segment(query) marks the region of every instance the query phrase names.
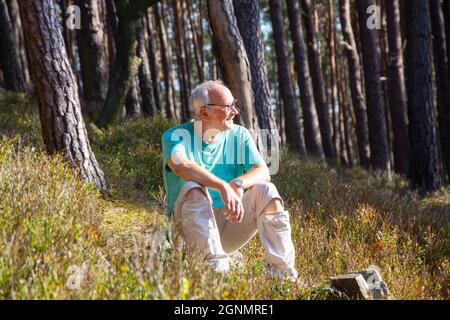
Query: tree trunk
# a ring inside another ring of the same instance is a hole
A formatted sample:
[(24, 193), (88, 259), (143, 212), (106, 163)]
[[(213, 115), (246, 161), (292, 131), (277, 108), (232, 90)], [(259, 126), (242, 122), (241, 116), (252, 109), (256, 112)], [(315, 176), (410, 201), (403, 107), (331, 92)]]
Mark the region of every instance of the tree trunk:
[(72, 30), (69, 29), (66, 24), (68, 16), (69, 16), (67, 12), (68, 8), (71, 4), (71, 0), (59, 0), (58, 2), (61, 10), (61, 22), (63, 30), (63, 36), (66, 47), (67, 53), (73, 69), (74, 61), (75, 63), (73, 48), (73, 35)]
[(107, 30), (108, 36), (109, 71), (109, 77), (112, 73), (112, 68), (113, 68), (116, 55), (116, 45), (118, 29), (118, 24), (117, 11), (115, 7), (114, 1), (105, 1), (106, 7)]
[(181, 101), (182, 121), (187, 121), (189, 117), (188, 112), (189, 99), (188, 82), (186, 55), (183, 39), (185, 35), (183, 31), (181, 26), (182, 22), (182, 17), (181, 4), (179, 0), (172, 0), (173, 7), (174, 25), (174, 32), (176, 48), (177, 66), (177, 71)]
[(79, 6), (81, 10), (81, 29), (76, 31), (81, 69), (81, 74), (83, 86), (83, 91), (85, 102), (87, 112), (95, 119), (100, 115), (105, 99), (107, 90), (107, 82), (108, 76), (107, 63), (105, 55), (105, 51), (103, 45), (105, 39), (103, 31), (103, 24), (101, 20), (98, 1), (94, 0), (76, 0), (75, 4)]
[[(443, 5), (444, 19), (445, 23), (446, 43), (447, 53), (448, 69), (448, 74), (450, 79), (450, 0), (444, 0)], [(449, 174), (449, 180), (450, 178), (450, 172)]]
[[(142, 115), (141, 104), (142, 106), (142, 101), (140, 87), (139, 71), (138, 73), (134, 78), (130, 85), (125, 101), (125, 114), (127, 118), (134, 116), (140, 116)], [(143, 63), (138, 67), (140, 68), (142, 64)]]
[(367, 108), (369, 135), (369, 139), (371, 154), (371, 165), (374, 170), (390, 171), (389, 151), (387, 137), (387, 133), (383, 92), (380, 79), (381, 75), (381, 58), (378, 43), (378, 38), (376, 30), (369, 29), (366, 25), (369, 16), (366, 12), (367, 8), (371, 5), (372, 0), (358, 0), (356, 3), (358, 11), (358, 16), (360, 31), (361, 50), (362, 50), (365, 84), (367, 103)]
[(259, 133), (259, 128), (256, 116), (253, 108), (254, 100), (251, 84), (251, 75), (250, 66), (242, 39), (239, 32), (231, 0), (225, 0), (220, 2), (213, 0), (208, 0), (208, 14), (214, 45), (217, 50), (218, 58), (223, 75), (224, 82), (230, 89), (234, 97), (239, 100), (240, 116), (244, 125), (250, 132), (261, 151), (262, 146)]
[(145, 16), (141, 18), (138, 24), (136, 35), (138, 41), (137, 48), (137, 55), (142, 61), (139, 67), (138, 72), (138, 80), (140, 96), (141, 108), (140, 108), (144, 115), (149, 116), (154, 116), (156, 113), (155, 102), (153, 94), (153, 87), (148, 55), (146, 45), (147, 39), (145, 31), (147, 23)]
[(347, 86), (348, 80), (344, 69), (341, 64), (340, 71), (341, 77), (341, 81), (339, 81), (340, 91), (339, 89), (340, 97), (340, 105), (342, 106), (343, 124), (344, 129), (343, 131), (344, 137), (344, 142), (345, 149), (347, 156), (347, 165), (351, 167), (354, 165), (353, 147), (352, 134), (352, 128), (351, 123), (355, 123), (352, 120), (352, 115), (351, 110), (349, 106), (348, 97)]
[[(192, 74), (193, 64), (192, 59), (193, 55), (191, 43), (192, 39), (192, 36), (188, 29), (188, 21), (186, 5), (188, 0), (183, 0), (181, 3), (181, 14), (182, 18), (181, 22), (182, 38), (182, 42), (184, 47), (184, 51), (186, 55), (186, 65), (187, 91), (187, 95), (189, 99), (192, 88), (193, 78)], [(188, 107), (187, 110), (188, 118), (190, 118), (190, 111)]]
[(446, 175), (450, 175), (450, 82), (448, 70), (447, 49), (445, 39), (445, 26), (441, 3), (441, 0), (430, 0), (430, 9), (433, 38), (433, 47), (437, 95), (437, 104), (439, 128), (440, 139), (444, 172)]
[(344, 144), (347, 156), (347, 164), (350, 168), (354, 165), (353, 160), (353, 154), (352, 150), (353, 148), (351, 132), (350, 119), (349, 112), (350, 112), (348, 104), (347, 104), (343, 101), (342, 107), (343, 111), (343, 118), (344, 132), (343, 132), (345, 137), (344, 142), (345, 140), (345, 144)]
[(307, 57), (307, 52), (304, 39), (302, 22), (299, 8), (298, 1), (294, 0), (286, 0), (288, 16), (295, 61), (295, 65), (297, 77), (297, 83), (299, 88), (300, 94), (301, 105), (303, 113), (304, 127), (304, 135), (306, 148), (308, 153), (320, 159), (324, 159), (324, 156), (316, 108), (313, 93), (313, 89)]
[(35, 86), (39, 104), (39, 110), (44, 141), (48, 152), (52, 154), (62, 151), (72, 166), (78, 169), (82, 177), (86, 179), (99, 189), (106, 190), (104, 175), (97, 162), (90, 146), (81, 111), (76, 81), (69, 62), (64, 43), (59, 23), (56, 17), (52, 1), (48, 0), (35, 1), (29, 0), (18, 1), (27, 47), (32, 79)]
[(141, 59), (136, 54), (137, 41), (136, 38), (136, 28), (139, 19), (150, 5), (154, 4), (157, 0), (152, 0), (134, 1), (128, 2), (124, 0), (115, 0), (116, 8), (119, 22), (116, 46), (116, 56), (113, 68), (109, 78), (109, 83), (107, 95), (102, 112), (97, 122), (100, 128), (105, 128), (119, 119), (131, 82), (136, 76)]
[(378, 36), (380, 47), (380, 60), (381, 64), (380, 73), (380, 79), (382, 91), (383, 100), (384, 104), (384, 111), (386, 127), (386, 138), (388, 150), (389, 167), (392, 172), (393, 168), (393, 164), (394, 162), (393, 155), (392, 136), (393, 138), (392, 129), (392, 123), (391, 121), (389, 100), (387, 74), (389, 54), (388, 47), (388, 42), (386, 20), (386, 9), (385, 5), (381, 3), (381, 0), (376, 0), (375, 4), (379, 6), (381, 23), (380, 24), (381, 29), (378, 30)]
[(245, 46), (246, 52), (249, 60), (252, 80), (251, 83), (255, 101), (255, 112), (258, 118), (259, 128), (267, 131), (267, 148), (278, 148), (279, 142), (279, 137), (274, 115), (272, 109), (272, 100), (270, 92), (264, 53), (264, 46), (261, 34), (259, 19), (260, 8), (257, 0), (234, 0), (235, 13), (240, 33)]
[(388, 87), (389, 103), (393, 133), (393, 144), (394, 164), (395, 172), (406, 175), (409, 170), (409, 143), (408, 130), (407, 107), (406, 91), (404, 78), (403, 61), (401, 42), (400, 25), (399, 0), (386, 0), (386, 13), (388, 33), (389, 51), (388, 78)]
[(432, 73), (432, 51), (429, 6), (428, 0), (417, 0), (408, 3), (405, 7), (406, 25), (406, 38), (407, 42), (406, 49), (406, 69), (408, 104), (409, 130), (411, 149), (410, 176), (413, 184), (417, 187), (425, 191), (433, 191), (441, 188), (441, 180), (439, 172), (438, 141), (435, 125), (435, 114), (433, 102)]
[(272, 22), (273, 34), (278, 71), (277, 72), (279, 89), (284, 111), (286, 139), (291, 149), (299, 154), (304, 158), (307, 154), (304, 140), (301, 133), (297, 105), (292, 83), (289, 65), (287, 46), (283, 22), (283, 17), (281, 11), (281, 7), (280, 0), (269, 0), (269, 9)]
[(333, 134), (333, 139), (334, 149), (337, 155), (339, 152), (339, 131), (338, 127), (339, 123), (339, 118), (336, 113), (336, 110), (339, 110), (339, 106), (337, 94), (337, 86), (336, 82), (337, 78), (336, 63), (336, 26), (335, 28), (336, 21), (334, 16), (333, 7), (333, 0), (328, 0), (328, 36), (327, 43), (328, 55), (330, 58), (330, 87), (331, 95), (330, 93), (331, 101), (332, 112)]
[(155, 6), (156, 23), (158, 27), (158, 31), (160, 40), (161, 50), (161, 57), (163, 69), (165, 89), (165, 106), (166, 116), (170, 119), (176, 119), (175, 104), (173, 84), (172, 69), (172, 55), (171, 46), (168, 40), (166, 32), (166, 26), (162, 17), (165, 13), (164, 12), (164, 1), (159, 6)]
[(370, 151), (368, 137), (368, 129), (365, 99), (363, 92), (360, 61), (350, 19), (350, 7), (349, 0), (339, 0), (339, 5), (340, 17), (347, 55), (349, 78), (352, 100), (356, 118), (356, 130), (360, 163), (363, 168), (370, 168)]
[[(347, 92), (348, 78), (346, 75), (346, 65), (343, 63), (336, 65), (337, 79), (337, 86), (338, 88), (337, 92), (339, 104), (339, 121), (340, 139), (341, 163), (350, 167), (354, 165), (352, 131), (351, 123), (354, 123), (351, 112), (348, 91)], [(345, 59), (343, 53), (340, 49), (337, 55), (337, 60)]]
[(24, 74), (24, 79), (26, 85), (30, 80), (29, 70), (28, 68), (26, 52), (25, 43), (23, 34), (21, 21), (20, 19), (19, 8), (16, 0), (7, 0), (8, 9), (14, 35), (14, 40), (18, 49), (20, 57), (21, 66)]
[(203, 48), (201, 38), (201, 32), (199, 32), (199, 28), (202, 28), (197, 25), (196, 17), (193, 12), (190, 1), (187, 2), (187, 7), (189, 23), (193, 38), (193, 42), (195, 58), (199, 82), (201, 83), (205, 81), (204, 69), (203, 56), (203, 52), (202, 54)]
[(347, 139), (345, 127), (345, 107), (344, 105), (340, 105), (339, 112), (338, 111), (339, 127), (339, 132), (340, 130), (339, 139), (339, 146), (341, 151), (340, 154), (340, 161), (341, 165), (348, 166), (349, 166), (349, 162), (350, 160), (348, 156), (347, 150)]
[[(152, 15), (149, 11), (147, 14), (147, 24), (148, 46), (148, 55), (151, 75), (152, 83), (152, 87), (155, 106), (155, 112), (160, 114), (161, 110), (160, 85), (160, 80), (159, 73), (160, 67), (157, 58), (156, 52), (158, 51), (157, 44), (157, 33), (154, 29), (152, 21)], [(157, 11), (156, 5), (152, 8)], [(161, 55), (161, 51), (159, 50), (159, 51)]]
[(2, 70), (5, 82), (5, 89), (17, 92), (25, 92), (25, 84), (24, 73), (20, 59), (20, 53), (14, 39), (14, 35), (8, 9), (7, 5), (5, 0), (0, 0), (0, 69)]
[[(69, 16), (67, 11), (69, 6), (72, 4), (72, 0), (60, 0), (59, 3), (61, 10), (62, 15), (62, 19), (61, 23), (63, 28), (63, 36), (67, 52), (71, 66), (73, 72), (77, 82), (79, 92), (79, 96), (82, 97), (82, 89), (81, 76), (80, 72), (76, 67), (78, 58), (75, 35), (75, 30), (72, 30), (67, 27), (67, 20)], [(84, 105), (82, 100), (79, 102), (81, 103), (82, 111), (84, 111)]]
[(317, 32), (312, 19), (314, 11), (310, 0), (302, 0), (301, 2), (303, 13), (302, 17), (304, 22), (306, 33), (306, 41), (308, 48), (308, 57), (313, 89), (315, 104), (317, 111), (320, 129), (322, 145), (324, 153), (327, 159), (331, 159), (336, 156), (332, 140), (329, 112), (326, 98), (325, 83), (323, 78), (317, 39), (316, 34)]
[[(166, 30), (170, 30), (174, 30), (174, 24), (173, 11), (169, 5), (169, 0), (161, 0), (161, 18)], [(180, 97), (176, 90), (175, 80), (175, 76), (172, 75), (172, 98), (174, 107), (175, 119), (182, 119), (182, 106)], [(172, 57), (173, 47), (175, 40), (176, 42), (174, 32), (166, 32), (168, 44), (168, 48), (170, 49), (170, 55), (168, 56), (169, 60), (168, 59), (171, 69), (172, 74), (175, 70), (175, 74), (177, 69), (173, 70), (172, 67), (174, 64)], [(180, 85), (178, 82), (178, 90)], [(176, 49), (175, 54), (176, 56)]]

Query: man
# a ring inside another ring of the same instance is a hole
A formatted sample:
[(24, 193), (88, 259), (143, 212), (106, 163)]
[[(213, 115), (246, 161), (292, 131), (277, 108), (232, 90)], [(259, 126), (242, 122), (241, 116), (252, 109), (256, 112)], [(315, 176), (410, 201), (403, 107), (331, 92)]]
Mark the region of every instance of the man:
[(231, 91), (219, 81), (207, 81), (197, 86), (191, 93), (189, 106), (195, 115), (195, 119), (168, 130), (162, 135), (163, 159), (163, 177), (168, 200), (167, 214), (175, 225), (180, 227), (179, 232), (187, 245), (195, 246), (206, 255), (209, 265), (219, 272), (229, 271), (229, 256), (237, 251), (259, 232), (266, 254), (266, 269), (271, 275), (295, 281), (298, 276), (294, 266), (295, 255), (288, 212), (284, 210), (283, 202), (276, 188), (270, 181), (269, 171), (247, 128), (233, 124), (233, 119), (239, 111)]

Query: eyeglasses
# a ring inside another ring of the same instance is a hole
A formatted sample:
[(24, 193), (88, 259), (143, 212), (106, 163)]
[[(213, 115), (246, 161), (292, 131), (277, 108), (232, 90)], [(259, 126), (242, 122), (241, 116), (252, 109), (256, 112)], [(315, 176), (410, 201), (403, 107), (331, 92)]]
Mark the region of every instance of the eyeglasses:
[(227, 108), (227, 110), (231, 110), (232, 107), (233, 109), (233, 107), (238, 110), (239, 110), (239, 108), (237, 104), (238, 99), (236, 99), (231, 103), (233, 104), (228, 105), (224, 105), (210, 104), (206, 104), (206, 106), (216, 106), (220, 107)]

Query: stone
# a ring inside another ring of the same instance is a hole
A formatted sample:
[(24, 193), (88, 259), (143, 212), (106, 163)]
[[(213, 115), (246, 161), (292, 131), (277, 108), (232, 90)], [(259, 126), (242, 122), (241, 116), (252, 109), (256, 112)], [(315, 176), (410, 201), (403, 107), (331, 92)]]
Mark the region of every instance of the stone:
[(350, 274), (358, 274), (362, 275), (368, 286), (372, 294), (374, 300), (391, 300), (392, 298), (387, 286), (382, 279), (379, 269), (375, 266), (370, 266), (368, 269), (360, 271), (351, 272)]
[(354, 273), (350, 273), (348, 274), (336, 276), (331, 278), (331, 286), (344, 293), (351, 299), (363, 300), (372, 300), (373, 298), (372, 294), (369, 288), (367, 283), (362, 275)]

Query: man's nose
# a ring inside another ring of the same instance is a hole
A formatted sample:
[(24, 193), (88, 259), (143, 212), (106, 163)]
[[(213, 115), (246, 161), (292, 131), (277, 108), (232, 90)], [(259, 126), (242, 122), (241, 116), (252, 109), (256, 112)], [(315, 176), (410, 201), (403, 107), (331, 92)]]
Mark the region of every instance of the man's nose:
[(234, 115), (238, 115), (239, 113), (239, 109), (236, 104), (231, 107), (231, 111)]

